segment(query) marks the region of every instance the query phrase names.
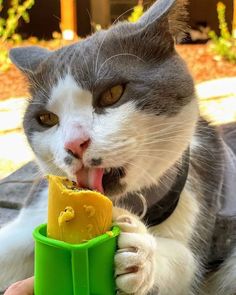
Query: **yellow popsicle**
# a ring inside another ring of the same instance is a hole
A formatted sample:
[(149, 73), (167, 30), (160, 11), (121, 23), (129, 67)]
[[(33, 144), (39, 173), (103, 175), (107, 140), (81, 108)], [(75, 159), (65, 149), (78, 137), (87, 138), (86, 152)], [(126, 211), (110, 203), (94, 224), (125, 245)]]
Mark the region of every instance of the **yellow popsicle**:
[(80, 190), (75, 187), (75, 184), (64, 177), (50, 175), (48, 176), (49, 186), (48, 217), (47, 233), (48, 237), (70, 243), (77, 244), (86, 241), (103, 234), (110, 230), (112, 223), (112, 202), (106, 197), (99, 192), (87, 190)]

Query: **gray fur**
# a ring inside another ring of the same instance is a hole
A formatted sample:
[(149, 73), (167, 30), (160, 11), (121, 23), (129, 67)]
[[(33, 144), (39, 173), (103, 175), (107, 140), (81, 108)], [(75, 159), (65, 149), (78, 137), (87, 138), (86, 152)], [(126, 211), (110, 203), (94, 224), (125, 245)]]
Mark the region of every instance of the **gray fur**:
[[(69, 69), (80, 86), (93, 92), (94, 106), (97, 112), (103, 112), (98, 103), (98, 99), (102, 92), (114, 85), (127, 83), (125, 92), (121, 100), (112, 107), (118, 106), (131, 98), (137, 103), (138, 108), (149, 112), (155, 110), (157, 115), (164, 113), (168, 115), (174, 114), (190, 101), (194, 93), (194, 89), (192, 79), (183, 61), (177, 54), (174, 48), (174, 41), (167, 23), (167, 14), (176, 1), (164, 1), (156, 2), (137, 24), (119, 23), (107, 31), (98, 32), (89, 38), (78, 43), (58, 50), (49, 54), (36, 47), (33, 52), (31, 47), (18, 49), (14, 49), (10, 55), (17, 66), (24, 69), (31, 56), (35, 71), (29, 78), (30, 82), (30, 90), (34, 103), (44, 104), (50, 95), (51, 86), (55, 84), (58, 79), (66, 74)], [(34, 120), (35, 112), (40, 111), (33, 106), (29, 106), (28, 113), (25, 118), (25, 129), (28, 134), (33, 130), (43, 131)], [(42, 62), (38, 64), (39, 59), (35, 60), (35, 53), (38, 53)], [(27, 121), (31, 122), (29, 127)]]
[[(99, 32), (87, 39), (73, 45), (62, 48), (46, 56), (31, 75), (27, 75), (30, 83), (30, 90), (32, 98), (24, 118), (24, 127), (29, 140), (31, 140), (31, 134), (36, 131), (42, 132), (47, 129), (39, 124), (36, 117), (39, 112), (44, 110), (44, 106), (50, 95), (51, 87), (70, 70), (78, 84), (83, 88), (93, 92), (93, 105), (97, 113), (106, 112), (103, 108), (99, 107), (98, 100), (102, 92), (111, 87), (121, 83), (126, 84), (126, 89), (122, 98), (112, 107), (116, 107), (126, 102), (131, 98), (136, 102), (137, 108), (158, 115), (162, 114), (173, 115), (180, 111), (184, 105), (188, 103), (194, 96), (194, 88), (192, 79), (183, 61), (177, 54), (173, 46), (173, 39), (165, 26), (154, 26), (153, 36), (137, 29), (137, 33), (131, 34), (134, 29), (133, 24), (125, 23), (120, 23), (108, 30)], [(18, 66), (22, 63), (21, 68), (24, 67), (25, 62), (22, 61), (22, 57), (18, 60), (17, 50), (28, 53), (22, 49), (15, 49), (13, 62)], [(152, 28), (153, 24), (151, 21), (150, 25)], [(28, 59), (28, 55), (24, 57)]]
[(100, 166), (102, 163), (102, 158), (93, 158), (91, 161), (91, 165), (94, 166)]
[[(125, 84), (126, 88), (123, 97), (111, 107), (117, 107), (131, 99), (135, 102), (137, 110), (158, 115), (173, 116), (182, 110), (194, 97), (194, 87), (192, 79), (183, 60), (177, 54), (174, 47), (174, 36), (176, 32), (175, 23), (182, 31), (182, 26), (178, 19), (186, 14), (182, 10), (178, 13), (179, 7), (187, 1), (159, 0), (152, 7), (135, 25), (126, 22), (116, 24), (108, 30), (98, 32), (92, 36), (75, 44), (50, 52), (37, 48), (28, 48), (14, 49), (10, 55), (12, 61), (28, 76), (32, 98), (27, 109), (24, 119), (24, 127), (30, 143), (33, 132), (44, 132), (47, 128), (40, 126), (37, 120), (37, 114), (44, 109), (53, 85), (70, 71), (79, 86), (92, 92), (94, 109), (99, 114), (107, 111), (99, 106), (99, 97), (104, 91), (117, 84)], [(199, 268), (192, 286), (192, 294), (198, 294), (202, 288), (207, 275), (207, 264), (215, 259), (214, 240), (218, 231), (217, 214), (220, 208), (224, 171), (225, 156), (223, 140), (216, 130), (203, 120), (199, 119), (196, 129), (195, 136), (201, 143), (200, 148), (195, 148), (191, 145), (191, 160), (187, 186), (190, 190), (195, 191), (198, 196), (198, 200), (201, 205), (201, 213), (191, 243), (191, 247), (199, 264)], [(233, 239), (223, 255), (225, 260), (233, 249), (234, 241)], [(110, 193), (113, 193), (113, 182), (118, 175), (114, 175), (107, 185)], [(101, 159), (94, 159), (93, 165), (99, 165)], [(63, 159), (68, 166), (70, 163), (70, 158)], [(125, 192), (125, 184), (118, 189)], [(37, 154), (37, 149), (33, 147), (35, 153)]]
[(71, 165), (73, 160), (74, 159), (70, 156), (68, 156), (64, 158), (64, 161), (66, 165)]
[(12, 61), (18, 68), (24, 72), (28, 73), (28, 74), (35, 71), (39, 65), (44, 60), (50, 55), (50, 51), (44, 48), (39, 47), (35, 46), (27, 46), (29, 47), (25, 47), (15, 48), (11, 49), (10, 52), (9, 56)]

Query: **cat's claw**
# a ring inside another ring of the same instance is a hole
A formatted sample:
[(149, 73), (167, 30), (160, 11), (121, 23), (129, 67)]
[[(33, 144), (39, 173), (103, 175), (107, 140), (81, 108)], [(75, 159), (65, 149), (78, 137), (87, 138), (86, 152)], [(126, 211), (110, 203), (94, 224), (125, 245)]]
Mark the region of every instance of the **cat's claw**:
[(121, 233), (118, 240), (118, 250), (115, 256), (115, 266), (116, 284), (119, 292), (127, 294), (143, 295), (148, 293), (153, 288), (156, 268), (155, 262), (156, 242), (155, 238), (148, 233), (146, 228), (143, 223), (131, 215), (132, 216), (121, 216), (117, 218), (116, 222), (119, 226), (121, 230)]

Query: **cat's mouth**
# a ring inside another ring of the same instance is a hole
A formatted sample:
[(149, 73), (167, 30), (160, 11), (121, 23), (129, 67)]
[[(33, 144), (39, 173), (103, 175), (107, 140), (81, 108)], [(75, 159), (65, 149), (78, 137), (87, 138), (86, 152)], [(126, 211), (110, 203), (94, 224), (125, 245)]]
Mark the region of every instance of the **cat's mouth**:
[(120, 190), (122, 186), (120, 182), (121, 178), (124, 178), (126, 174), (126, 171), (124, 167), (119, 167), (115, 168), (83, 168), (76, 172), (77, 185), (82, 188), (88, 188), (86, 189), (96, 190), (102, 193), (108, 194), (112, 194), (117, 191)]

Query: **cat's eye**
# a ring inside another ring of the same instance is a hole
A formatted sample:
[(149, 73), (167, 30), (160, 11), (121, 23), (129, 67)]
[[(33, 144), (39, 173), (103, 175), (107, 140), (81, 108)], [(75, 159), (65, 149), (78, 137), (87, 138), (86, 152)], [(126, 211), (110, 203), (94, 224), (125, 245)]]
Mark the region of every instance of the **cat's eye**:
[(37, 119), (40, 124), (46, 127), (51, 127), (57, 125), (59, 123), (59, 119), (57, 115), (51, 112), (44, 111), (46, 112), (42, 112), (38, 114)]
[(100, 98), (99, 103), (101, 107), (105, 107), (110, 106), (116, 103), (120, 99), (123, 94), (124, 90), (124, 85), (117, 85), (109, 89), (102, 93), (101, 97)]

